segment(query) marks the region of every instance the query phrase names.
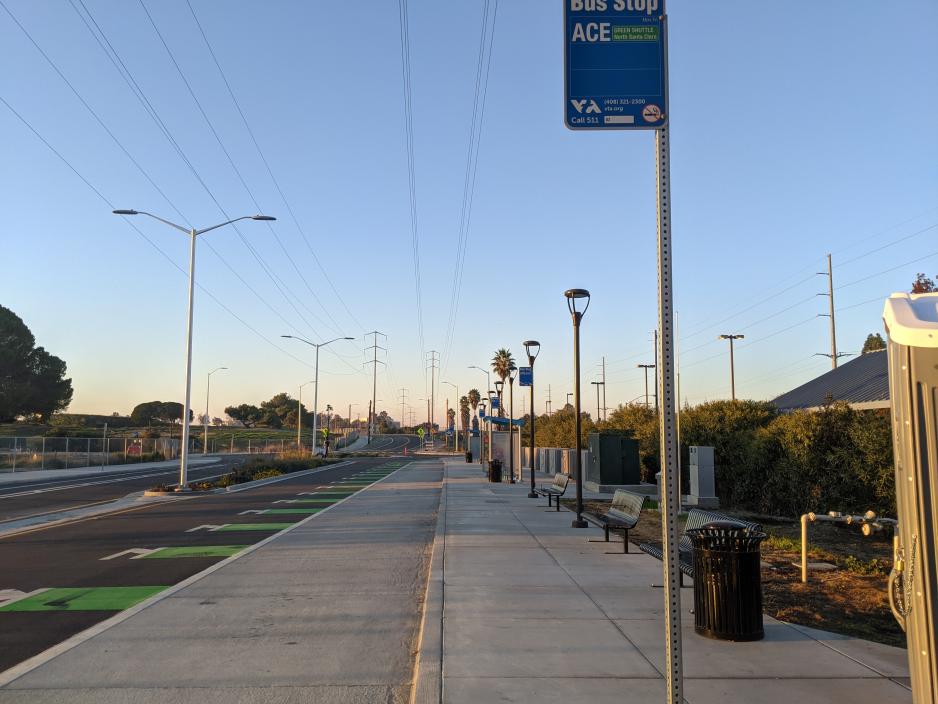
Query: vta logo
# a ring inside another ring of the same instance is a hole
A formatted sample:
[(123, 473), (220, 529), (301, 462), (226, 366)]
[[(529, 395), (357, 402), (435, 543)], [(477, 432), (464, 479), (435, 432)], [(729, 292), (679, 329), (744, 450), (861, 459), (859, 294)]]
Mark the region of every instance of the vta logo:
[(589, 100), (571, 100), (572, 105), (576, 109), (578, 113), (584, 113), (589, 114), (593, 113), (597, 114), (602, 113), (596, 101), (591, 99)]

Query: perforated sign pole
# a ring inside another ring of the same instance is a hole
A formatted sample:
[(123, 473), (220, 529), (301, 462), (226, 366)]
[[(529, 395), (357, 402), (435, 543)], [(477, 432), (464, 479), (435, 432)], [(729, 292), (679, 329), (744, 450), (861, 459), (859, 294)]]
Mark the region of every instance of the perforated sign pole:
[[(680, 481), (678, 465), (678, 440), (676, 418), (674, 337), (673, 322), (671, 220), (669, 163), (670, 159), (669, 128), (665, 126), (656, 130), (656, 158), (658, 214), (659, 329), (661, 333), (658, 352), (660, 413), (659, 417), (662, 496), (664, 503), (662, 530), (665, 608), (667, 701), (671, 704), (683, 704), (683, 682), (681, 652), (681, 595), (677, 530), (677, 519), (680, 509)], [(662, 26), (665, 49), (664, 76), (665, 95), (667, 96), (667, 19), (664, 15)]]

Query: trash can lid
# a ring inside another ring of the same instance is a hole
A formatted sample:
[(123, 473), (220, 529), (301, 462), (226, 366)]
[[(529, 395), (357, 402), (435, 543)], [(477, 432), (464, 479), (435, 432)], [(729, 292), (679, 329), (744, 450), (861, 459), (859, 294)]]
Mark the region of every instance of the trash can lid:
[(906, 346), (917, 347), (938, 348), (938, 293), (913, 294), (905, 293), (894, 293), (885, 302), (883, 317), (888, 336), (893, 341)]

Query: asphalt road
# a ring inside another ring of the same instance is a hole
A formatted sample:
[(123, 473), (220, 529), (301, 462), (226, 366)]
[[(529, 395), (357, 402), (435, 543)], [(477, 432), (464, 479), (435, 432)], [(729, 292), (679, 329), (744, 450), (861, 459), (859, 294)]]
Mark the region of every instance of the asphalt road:
[[(400, 467), (404, 461), (381, 458), (349, 459), (348, 464), (242, 491), (181, 498), (0, 538), (0, 599), (41, 589), (54, 590), (0, 606), (0, 672), (26, 659), (129, 606), (200, 571), (248, 545), (259, 541)], [(177, 548), (147, 557), (119, 553), (130, 550), (152, 550), (156, 548)], [(264, 510), (264, 514), (242, 512)]]
[[(78, 477), (65, 477), (45, 478), (0, 485), (0, 523), (52, 512), (84, 507), (111, 501), (131, 493), (142, 491), (159, 484), (177, 484), (179, 470), (177, 465), (159, 468), (136, 469), (114, 472), (103, 472), (99, 475), (89, 474)], [(227, 457), (209, 465), (189, 466), (189, 476), (191, 480), (199, 480), (226, 473), (228, 464), (232, 461)]]
[(417, 435), (408, 435), (392, 434), (390, 435), (376, 435), (372, 437), (372, 441), (362, 449), (365, 451), (403, 452), (405, 448), (410, 452), (421, 449), (423, 443)]

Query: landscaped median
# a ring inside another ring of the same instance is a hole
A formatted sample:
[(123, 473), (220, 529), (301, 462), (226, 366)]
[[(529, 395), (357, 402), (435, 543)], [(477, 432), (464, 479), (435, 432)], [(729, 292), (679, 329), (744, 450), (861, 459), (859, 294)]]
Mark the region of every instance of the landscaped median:
[[(189, 484), (189, 490), (194, 491), (214, 491), (225, 490), (231, 487), (302, 471), (320, 468), (341, 461), (337, 459), (326, 459), (315, 457), (287, 457), (280, 459), (256, 458), (249, 460), (234, 470), (211, 481), (205, 481)], [(176, 493), (175, 485), (158, 485), (146, 491), (146, 496), (153, 496)]]

